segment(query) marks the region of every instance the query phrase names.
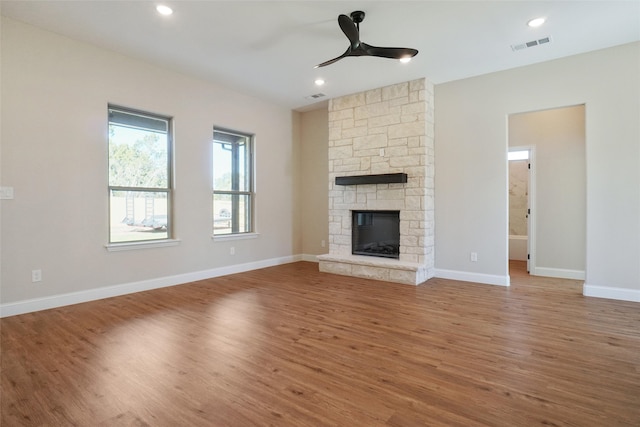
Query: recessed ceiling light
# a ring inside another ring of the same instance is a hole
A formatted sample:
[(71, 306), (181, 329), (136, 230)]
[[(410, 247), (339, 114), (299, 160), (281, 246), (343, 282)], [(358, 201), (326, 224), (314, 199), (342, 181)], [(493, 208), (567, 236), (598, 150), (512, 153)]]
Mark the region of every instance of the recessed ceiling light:
[(167, 16), (172, 14), (173, 12), (173, 11), (170, 7), (163, 5), (158, 5), (156, 8), (157, 12), (163, 15)]
[(547, 19), (543, 17), (540, 17), (532, 19), (526, 23), (530, 27), (538, 27), (544, 24), (546, 20)]
[(320, 78), (319, 78), (317, 79), (316, 79), (314, 83), (318, 86), (321, 86), (325, 84), (325, 80), (324, 80)]

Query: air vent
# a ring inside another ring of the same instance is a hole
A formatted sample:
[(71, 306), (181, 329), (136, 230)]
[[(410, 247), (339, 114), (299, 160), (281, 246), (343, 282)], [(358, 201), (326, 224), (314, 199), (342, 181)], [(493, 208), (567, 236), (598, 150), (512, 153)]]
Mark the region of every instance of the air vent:
[(550, 43), (551, 41), (551, 36), (547, 36), (536, 40), (534, 40), (523, 43), (512, 45), (511, 46), (512, 50), (515, 51), (523, 50), (529, 48), (541, 45)]
[(305, 97), (305, 99), (318, 99), (326, 96), (325, 94), (321, 93), (316, 93), (318, 94), (313, 94)]

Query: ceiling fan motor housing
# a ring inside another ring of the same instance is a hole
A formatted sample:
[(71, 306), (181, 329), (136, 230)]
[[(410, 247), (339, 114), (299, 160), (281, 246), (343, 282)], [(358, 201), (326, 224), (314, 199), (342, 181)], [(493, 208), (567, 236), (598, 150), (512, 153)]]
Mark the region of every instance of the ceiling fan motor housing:
[(365, 12), (361, 11), (354, 11), (352, 12), (351, 12), (350, 16), (354, 23), (358, 24), (363, 21), (365, 16)]

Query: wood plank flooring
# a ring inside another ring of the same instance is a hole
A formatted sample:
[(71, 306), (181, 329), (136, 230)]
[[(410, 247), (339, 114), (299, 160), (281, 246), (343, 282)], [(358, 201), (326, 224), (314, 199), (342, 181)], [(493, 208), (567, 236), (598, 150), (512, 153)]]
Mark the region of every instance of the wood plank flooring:
[(1, 426), (544, 426), (640, 426), (640, 304), (583, 297), (578, 281), (528, 277), (521, 263), (512, 263), (511, 288), (434, 279), (418, 287), (319, 273), (317, 264), (300, 262), (168, 288), (1, 319)]

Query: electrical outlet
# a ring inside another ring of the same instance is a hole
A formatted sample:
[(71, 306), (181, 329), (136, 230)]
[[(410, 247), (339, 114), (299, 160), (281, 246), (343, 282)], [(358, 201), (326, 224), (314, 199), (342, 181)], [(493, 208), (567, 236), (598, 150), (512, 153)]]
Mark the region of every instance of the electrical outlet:
[(325, 240), (321, 240), (321, 247), (325, 248), (324, 247), (326, 246), (326, 244)]
[(475, 252), (471, 252), (470, 254), (470, 258), (471, 262), (477, 262), (478, 260), (478, 254)]
[(235, 247), (230, 247), (230, 255), (235, 255)]
[(42, 281), (42, 271), (39, 269), (34, 269), (36, 270), (32, 270), (32, 281), (33, 283)]

